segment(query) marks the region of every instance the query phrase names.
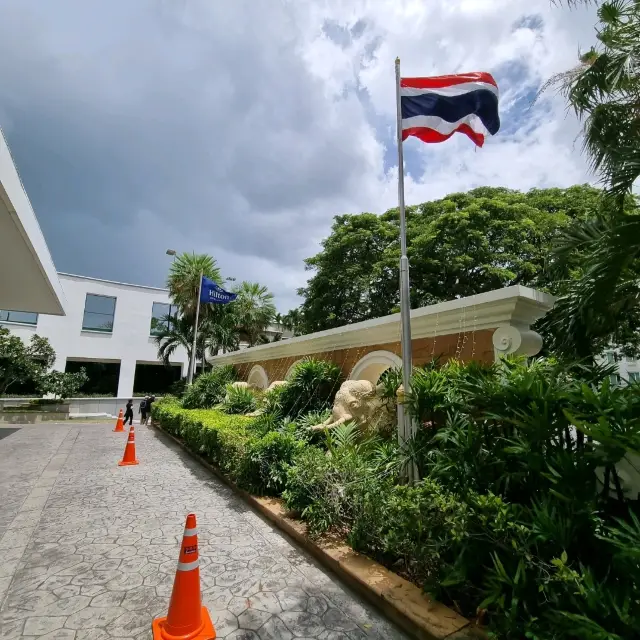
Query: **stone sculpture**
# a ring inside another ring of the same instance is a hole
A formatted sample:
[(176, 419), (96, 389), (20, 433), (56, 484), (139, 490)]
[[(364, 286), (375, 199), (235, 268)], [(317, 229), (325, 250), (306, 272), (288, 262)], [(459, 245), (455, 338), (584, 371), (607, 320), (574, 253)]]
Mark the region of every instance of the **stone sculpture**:
[(274, 381), (267, 387), (266, 391), (267, 393), (278, 387), (285, 385), (288, 383), (286, 380), (277, 380), (279, 381)]
[[(264, 393), (268, 393), (273, 390), (289, 383), (286, 381), (273, 381), (267, 388)], [(257, 417), (261, 416), (264, 412), (263, 408), (259, 408), (254, 411), (247, 414), (245, 414), (249, 417)]]
[(341, 386), (335, 397), (332, 415), (326, 421), (312, 427), (312, 430), (320, 430), (331, 429), (347, 422), (354, 421), (363, 431), (374, 432), (387, 432), (395, 429), (396, 417), (395, 403), (381, 398), (382, 387), (378, 387), (369, 381), (365, 380), (347, 380)]
[[(248, 382), (240, 381), (236, 382), (234, 382), (227, 385), (227, 390), (230, 386), (236, 389), (251, 389), (251, 387)], [(225, 402), (229, 402), (229, 395), (228, 389), (226, 393), (225, 396)]]

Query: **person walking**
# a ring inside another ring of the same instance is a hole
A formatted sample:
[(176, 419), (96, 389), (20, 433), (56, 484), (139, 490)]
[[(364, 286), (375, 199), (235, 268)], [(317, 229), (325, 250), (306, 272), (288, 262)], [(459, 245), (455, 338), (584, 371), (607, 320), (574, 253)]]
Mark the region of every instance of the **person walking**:
[(139, 412), (141, 416), (140, 423), (142, 425), (146, 425), (147, 421), (147, 412), (149, 396), (145, 396), (141, 401), (139, 407)]
[(148, 399), (146, 403), (146, 411), (148, 416), (151, 416), (151, 410), (153, 402), (155, 402), (155, 396), (151, 395)]
[(123, 425), (126, 425), (127, 421), (127, 419), (129, 419), (129, 423), (131, 426), (133, 419), (133, 399), (129, 399), (128, 403), (127, 401), (124, 417), (124, 420)]

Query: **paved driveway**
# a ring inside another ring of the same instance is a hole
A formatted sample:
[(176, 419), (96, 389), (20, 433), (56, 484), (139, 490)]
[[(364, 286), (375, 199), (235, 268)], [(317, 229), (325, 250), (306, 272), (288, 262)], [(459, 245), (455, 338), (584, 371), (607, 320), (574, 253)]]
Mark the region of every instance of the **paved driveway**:
[(101, 640), (105, 638), (150, 638), (151, 618), (166, 614), (186, 512), (194, 511), (198, 518), (203, 598), (211, 613), (219, 638), (254, 640), (305, 638), (333, 639), (388, 638), (405, 637), (313, 563), (311, 559), (244, 505), (233, 493), (166, 438), (150, 428), (136, 427), (136, 445), (140, 466), (123, 468), (116, 466), (124, 448), (126, 434), (113, 434), (111, 425), (57, 424), (26, 426), (0, 442), (0, 639), (37, 638), (52, 640)]

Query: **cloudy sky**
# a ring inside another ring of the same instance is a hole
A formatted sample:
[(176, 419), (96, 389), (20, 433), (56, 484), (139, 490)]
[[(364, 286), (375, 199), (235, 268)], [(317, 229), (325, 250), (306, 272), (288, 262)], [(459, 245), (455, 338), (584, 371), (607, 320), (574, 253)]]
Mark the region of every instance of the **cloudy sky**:
[(401, 56), (404, 76), (485, 70), (494, 73), (501, 90), (502, 131), (479, 151), (460, 134), (444, 144), (427, 146), (414, 139), (405, 143), (407, 203), (412, 204), (486, 184), (522, 189), (593, 181), (581, 156), (578, 125), (560, 98), (550, 94), (532, 106), (533, 96), (548, 77), (575, 64), (578, 52), (593, 43), (594, 9), (569, 10), (556, 7), (548, 0), (114, 0), (0, 0), (0, 121), (58, 269), (63, 271), (143, 284), (163, 285), (169, 262), (164, 250), (208, 252), (218, 260), (225, 275), (266, 283), (275, 294), (281, 312), (299, 304), (294, 290), (306, 281), (303, 259), (316, 253), (337, 213), (381, 212), (396, 204), (394, 57)]

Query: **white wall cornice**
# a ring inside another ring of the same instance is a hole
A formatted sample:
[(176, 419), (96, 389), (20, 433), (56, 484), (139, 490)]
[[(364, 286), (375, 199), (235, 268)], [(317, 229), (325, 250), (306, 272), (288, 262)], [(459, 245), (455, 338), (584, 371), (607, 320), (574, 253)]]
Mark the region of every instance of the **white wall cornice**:
[[(515, 326), (521, 329), (527, 329), (553, 307), (555, 301), (554, 297), (536, 290), (518, 285), (416, 309), (411, 312), (412, 339), (416, 339), (496, 328), (500, 326)], [(209, 358), (209, 362), (215, 365), (247, 363), (289, 357), (299, 357), (315, 353), (398, 342), (400, 338), (399, 313), (387, 316), (246, 349)]]

